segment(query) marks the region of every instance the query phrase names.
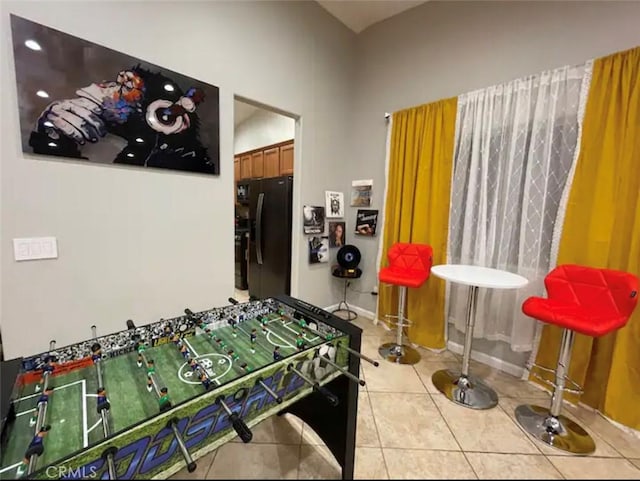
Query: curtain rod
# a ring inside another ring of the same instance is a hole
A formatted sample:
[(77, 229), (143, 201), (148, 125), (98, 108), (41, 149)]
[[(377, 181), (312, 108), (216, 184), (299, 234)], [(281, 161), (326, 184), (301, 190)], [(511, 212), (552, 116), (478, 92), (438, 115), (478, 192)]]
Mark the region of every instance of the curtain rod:
[(385, 112), (384, 116), (385, 120), (389, 120), (389, 119), (391, 116), (391, 114), (387, 112)]

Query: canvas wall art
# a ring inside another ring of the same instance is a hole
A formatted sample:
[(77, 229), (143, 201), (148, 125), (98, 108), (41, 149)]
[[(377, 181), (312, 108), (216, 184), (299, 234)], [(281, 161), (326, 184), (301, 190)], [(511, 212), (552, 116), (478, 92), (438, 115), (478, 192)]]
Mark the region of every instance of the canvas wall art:
[(76, 159), (97, 164), (123, 164), (132, 166), (169, 169), (219, 175), (219, 88), (214, 86), (128, 55), (13, 15), (11, 20), (22, 146), (23, 152)]
[(309, 238), (309, 264), (323, 263), (327, 263), (329, 260), (329, 256), (328, 237), (325, 236), (321, 237), (315, 236)]
[(355, 234), (366, 236), (375, 236), (377, 227), (378, 217), (378, 210), (364, 210), (358, 209), (356, 217), (356, 223)]
[(346, 231), (345, 222), (329, 222), (329, 247), (333, 248), (345, 246), (346, 242)]
[(325, 191), (325, 204), (326, 208), (327, 218), (340, 218), (344, 217), (344, 194), (341, 192)]
[(351, 207), (367, 207), (371, 206), (371, 201), (373, 180), (360, 180), (352, 181), (351, 200)]
[(322, 234), (325, 230), (325, 209), (321, 206), (309, 206), (305, 205), (303, 208), (303, 228), (304, 234)]

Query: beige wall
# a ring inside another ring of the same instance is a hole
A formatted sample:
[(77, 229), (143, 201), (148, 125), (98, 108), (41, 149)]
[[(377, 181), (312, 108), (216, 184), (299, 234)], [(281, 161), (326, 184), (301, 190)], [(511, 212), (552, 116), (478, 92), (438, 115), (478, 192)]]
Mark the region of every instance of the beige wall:
[[(301, 212), (300, 205), (322, 199), (324, 190), (333, 187), (334, 168), (348, 155), (354, 57), (354, 34), (313, 2), (101, 2), (3, 1), (1, 5), (1, 162), (0, 166), (1, 210), (1, 326), (6, 357), (43, 351), (53, 337), (60, 346), (89, 337), (92, 323), (103, 333), (123, 329), (129, 317), (141, 323), (180, 314), (187, 305), (195, 310), (223, 304), (234, 291), (233, 238), (233, 100), (235, 94), (301, 116), (296, 155), (295, 212)], [(67, 161), (52, 161), (20, 152), (16, 91), (10, 35), (9, 12), (220, 86), (221, 126), (221, 176), (214, 177), (106, 166), (102, 167)], [(311, 302), (324, 306), (332, 301), (328, 269), (309, 269), (299, 214), (294, 216), (293, 292)], [(56, 236), (60, 252), (58, 260), (19, 262), (13, 261), (12, 238), (33, 236)]]

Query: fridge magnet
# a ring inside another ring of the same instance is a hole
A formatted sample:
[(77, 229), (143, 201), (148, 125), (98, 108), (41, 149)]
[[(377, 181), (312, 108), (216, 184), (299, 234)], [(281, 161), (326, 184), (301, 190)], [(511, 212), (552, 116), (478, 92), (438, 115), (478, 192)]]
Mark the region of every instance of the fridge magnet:
[(22, 149), (25, 153), (38, 154), (48, 158), (70, 158), (86, 163), (101, 165), (124, 165), (140, 168), (158, 168), (219, 176), (219, 87), (146, 61), (20, 17), (12, 15), (11, 22)]
[(325, 209), (321, 206), (309, 206), (305, 205), (303, 208), (303, 228), (304, 234), (320, 234), (324, 233), (325, 227)]
[(309, 264), (324, 263), (328, 263), (329, 259), (329, 241), (328, 237), (324, 236), (321, 237), (316, 236), (309, 238)]
[(359, 209), (357, 212), (355, 234), (363, 236), (375, 236), (377, 226), (378, 210), (363, 210)]
[(329, 222), (329, 247), (331, 248), (342, 247), (346, 242), (345, 222)]
[(326, 208), (327, 218), (340, 218), (344, 217), (344, 194), (341, 192), (325, 191), (325, 202)]
[(367, 207), (371, 206), (371, 200), (373, 180), (358, 180), (352, 181), (351, 202), (351, 207)]

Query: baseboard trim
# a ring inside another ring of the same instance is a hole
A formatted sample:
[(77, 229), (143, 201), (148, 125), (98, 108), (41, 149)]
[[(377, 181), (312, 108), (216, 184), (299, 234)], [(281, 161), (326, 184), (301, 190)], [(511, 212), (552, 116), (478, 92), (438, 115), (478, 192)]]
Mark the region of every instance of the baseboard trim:
[[(358, 306), (353, 305), (349, 304), (349, 308), (355, 312), (360, 316), (366, 317), (371, 319), (374, 324), (375, 324), (376, 317), (375, 313), (364, 309)], [(334, 304), (323, 308), (325, 311), (330, 312), (338, 308), (339, 304)]]
[[(521, 378), (525, 370), (525, 368), (504, 361), (500, 359), (481, 352), (471, 350), (471, 359), (492, 367), (499, 370), (510, 374), (519, 378)], [(449, 350), (457, 354), (462, 355), (463, 351), (463, 346), (448, 340), (447, 345)]]

